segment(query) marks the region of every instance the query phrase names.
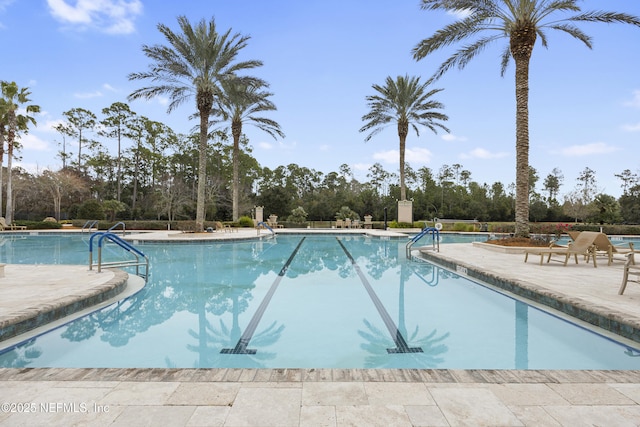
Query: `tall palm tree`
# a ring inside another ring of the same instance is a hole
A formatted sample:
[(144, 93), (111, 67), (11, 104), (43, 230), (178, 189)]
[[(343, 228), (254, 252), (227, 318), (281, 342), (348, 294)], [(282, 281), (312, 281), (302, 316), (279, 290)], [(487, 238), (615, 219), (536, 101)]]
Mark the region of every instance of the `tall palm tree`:
[[(2, 97), (0, 97), (0, 123), (3, 122), (1, 116), (5, 116), (6, 126), (7, 158), (7, 186), (6, 221), (7, 225), (12, 223), (13, 210), (12, 201), (12, 162), (14, 155), (14, 149), (19, 148), (19, 144), (15, 139), (20, 132), (27, 133), (29, 124), (36, 124), (35, 118), (29, 114), (40, 112), (40, 107), (36, 105), (25, 105), (31, 101), (28, 96), (32, 93), (26, 88), (19, 88), (15, 82), (10, 82), (2, 81), (0, 84)], [(24, 108), (26, 114), (17, 114), (18, 108)]]
[[(421, 41), (413, 50), (414, 59), (420, 60), (435, 51), (482, 33), (475, 41), (464, 45), (443, 63), (434, 74), (434, 78), (438, 78), (452, 67), (462, 68), (491, 43), (500, 39), (509, 41), (502, 54), (502, 66), (501, 73), (503, 77), (511, 57), (515, 62), (516, 112), (516, 192), (515, 235), (519, 237), (529, 237), (529, 187), (528, 183), (529, 171), (528, 159), (529, 155), (528, 103), (529, 95), (529, 67), (531, 55), (538, 36), (542, 45), (546, 47), (548, 42), (546, 30), (559, 30), (572, 36), (591, 48), (591, 38), (573, 23), (584, 22), (624, 23), (640, 26), (640, 18), (624, 13), (597, 11), (582, 11), (577, 0), (422, 0), (421, 9), (428, 10), (465, 11), (467, 16), (440, 29), (430, 37)], [(568, 16), (560, 15), (567, 12), (574, 13)]]
[(400, 164), (400, 180), (401, 200), (406, 200), (405, 172), (405, 146), (410, 125), (419, 137), (419, 125), (424, 126), (436, 133), (438, 127), (449, 133), (449, 129), (438, 121), (448, 121), (448, 116), (437, 111), (445, 107), (439, 102), (430, 98), (444, 89), (428, 89), (430, 82), (421, 83), (419, 77), (399, 76), (395, 80), (388, 76), (384, 86), (373, 84), (372, 86), (379, 94), (366, 97), (370, 111), (361, 118), (367, 123), (361, 128), (360, 132), (371, 131), (364, 140), (368, 141), (387, 126), (393, 124), (397, 125), (397, 130), (399, 138)]
[(273, 94), (262, 89), (269, 86), (264, 82), (258, 82), (251, 84), (236, 80), (229, 80), (223, 83), (223, 95), (218, 100), (212, 111), (212, 116), (222, 118), (222, 121), (230, 122), (233, 139), (232, 166), (233, 170), (232, 195), (232, 212), (233, 220), (237, 221), (239, 214), (239, 148), (243, 125), (246, 123), (251, 124), (270, 135), (275, 139), (279, 136), (284, 138), (284, 134), (276, 121), (257, 115), (269, 111), (273, 111), (277, 109), (274, 103), (269, 99)]
[[(218, 33), (214, 18), (207, 22), (203, 19), (194, 26), (183, 16), (179, 16), (178, 21), (182, 34), (177, 34), (164, 24), (158, 24), (158, 29), (165, 37), (168, 45), (143, 46), (143, 53), (153, 61), (147, 72), (130, 73), (129, 80), (150, 80), (153, 85), (137, 89), (129, 95), (128, 100), (153, 98), (166, 93), (170, 98), (168, 109), (169, 113), (189, 99), (194, 98), (199, 117), (199, 156), (196, 219), (196, 231), (204, 231), (205, 209), (206, 160), (208, 120), (214, 101), (222, 92), (221, 83), (227, 79), (238, 78), (237, 72), (261, 66), (262, 62), (257, 60), (241, 61), (236, 60), (239, 53), (247, 44), (249, 38), (238, 33), (231, 35), (231, 28), (223, 34)], [(244, 81), (250, 82), (255, 80), (249, 77), (242, 77)]]

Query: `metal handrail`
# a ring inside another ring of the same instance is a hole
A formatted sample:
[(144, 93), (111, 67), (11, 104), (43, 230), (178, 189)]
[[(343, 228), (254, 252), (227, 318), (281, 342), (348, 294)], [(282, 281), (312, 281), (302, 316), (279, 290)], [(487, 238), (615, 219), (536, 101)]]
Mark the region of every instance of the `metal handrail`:
[[(89, 269), (92, 270), (94, 265), (98, 266), (96, 271), (101, 272), (102, 267), (136, 267), (136, 275), (146, 278), (148, 277), (148, 267), (149, 261), (146, 255), (141, 251), (115, 234), (107, 231), (108, 232), (96, 232), (91, 235), (89, 243)], [(124, 261), (102, 262), (102, 247), (105, 239), (114, 243), (134, 255), (135, 259)], [(98, 248), (97, 263), (93, 264), (93, 239), (98, 236), (100, 236), (98, 240)], [(144, 274), (140, 274), (139, 267), (144, 265), (145, 269)]]
[(88, 229), (89, 231), (100, 221), (96, 220), (87, 220), (83, 226), (81, 230), (83, 233), (85, 229)]
[(410, 259), (412, 258), (411, 253), (411, 249), (413, 245), (419, 240), (426, 235), (430, 233), (432, 234), (432, 239), (433, 249), (439, 253), (439, 241), (440, 243), (439, 229), (434, 227), (425, 227), (422, 231), (412, 238), (410, 240), (406, 245), (406, 257)]
[(260, 233), (260, 229), (259, 226), (261, 225), (263, 226), (270, 231), (271, 231), (272, 234), (275, 235), (275, 231), (268, 225), (265, 222), (261, 221), (262, 222), (258, 222), (256, 226), (257, 226), (258, 234)]
[(117, 226), (122, 225), (122, 231), (123, 237), (126, 233), (126, 226), (124, 222), (120, 221), (121, 222), (118, 222), (108, 229), (109, 232), (115, 229)]

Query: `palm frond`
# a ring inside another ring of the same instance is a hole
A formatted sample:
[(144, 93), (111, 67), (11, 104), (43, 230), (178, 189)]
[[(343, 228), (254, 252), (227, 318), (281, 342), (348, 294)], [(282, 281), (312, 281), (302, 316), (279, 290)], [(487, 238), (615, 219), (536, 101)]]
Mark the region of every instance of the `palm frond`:
[(452, 23), (439, 30), (432, 36), (419, 42), (417, 46), (412, 50), (413, 58), (418, 61), (435, 51), (465, 39), (485, 29), (482, 25), (485, 16), (472, 15), (463, 20)]
[(509, 64), (511, 57), (511, 53), (509, 45), (507, 45), (503, 50), (503, 52), (501, 56), (501, 70), (500, 72), (502, 78), (505, 74)]
[(481, 38), (471, 45), (464, 46), (445, 61), (436, 71), (432, 77), (432, 79), (437, 80), (452, 67), (456, 67), (462, 69), (475, 57), (486, 48), (487, 45), (494, 41), (506, 37), (502, 34)]
[(566, 20), (574, 21), (593, 22), (616, 23), (624, 23), (634, 25), (640, 27), (640, 18), (636, 16), (624, 13), (597, 11), (589, 11), (569, 18)]
[(583, 42), (588, 48), (592, 49), (592, 38), (583, 32), (582, 30), (575, 26), (570, 24), (557, 24), (553, 25), (549, 25), (548, 27), (556, 30), (562, 31), (566, 33)]

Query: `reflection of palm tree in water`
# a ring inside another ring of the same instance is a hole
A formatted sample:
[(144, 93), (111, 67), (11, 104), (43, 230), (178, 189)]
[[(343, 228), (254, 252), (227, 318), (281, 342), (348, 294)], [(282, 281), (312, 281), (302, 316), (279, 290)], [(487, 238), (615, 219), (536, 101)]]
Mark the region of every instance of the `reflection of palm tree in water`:
[(405, 316), (405, 283), (413, 272), (404, 264), (400, 264), (400, 282), (398, 302), (398, 333), (404, 337), (409, 347), (421, 347), (422, 353), (405, 353), (401, 356), (395, 354), (390, 356), (386, 350), (395, 346), (394, 340), (384, 331), (374, 326), (366, 319), (362, 319), (368, 331), (359, 330), (358, 334), (369, 342), (361, 345), (362, 348), (371, 354), (365, 360), (365, 367), (373, 368), (395, 367), (399, 363), (405, 366), (427, 368), (436, 367), (445, 360), (438, 356), (448, 352), (448, 347), (442, 342), (449, 336), (448, 332), (438, 337), (435, 329), (425, 337), (419, 338), (419, 326), (415, 327), (412, 333), (408, 335)]
[[(259, 276), (274, 271), (266, 266), (274, 265), (269, 259), (270, 255), (279, 258), (277, 254), (266, 254), (262, 247), (262, 242), (258, 242), (259, 248), (254, 247), (250, 249), (234, 246), (234, 250), (225, 254), (229, 257), (224, 260), (216, 259), (217, 264), (224, 267), (213, 274), (219, 283), (215, 284), (207, 283), (204, 271), (197, 274), (202, 274), (198, 282), (205, 285), (199, 288), (199, 296), (194, 299), (192, 307), (198, 316), (198, 330), (188, 329), (189, 335), (198, 341), (196, 345), (187, 345), (188, 349), (200, 355), (196, 367), (223, 367), (237, 364), (237, 355), (232, 357), (220, 353), (221, 349), (235, 346), (242, 334), (239, 318), (246, 311), (253, 296), (252, 291)], [(273, 322), (261, 332), (254, 334), (251, 340), (252, 346), (265, 347), (277, 341), (284, 328), (283, 324), (277, 328), (277, 323)], [(242, 361), (244, 367), (263, 367), (260, 361), (274, 358), (275, 354), (262, 351), (244, 357)], [(219, 316), (228, 312), (232, 314), (232, 320), (230, 328), (220, 317), (218, 328), (214, 327), (207, 317), (207, 312)], [(247, 260), (246, 253), (254, 254)], [(211, 276), (213, 272), (209, 271), (207, 275)]]
[[(198, 367), (224, 367), (234, 365), (233, 361), (237, 360), (237, 356), (220, 355), (220, 348), (234, 347), (240, 338), (241, 334), (241, 329), (239, 325), (239, 316), (246, 308), (246, 300), (242, 294), (250, 293), (250, 290), (230, 286), (225, 289), (234, 294), (230, 295), (223, 292), (221, 296), (225, 299), (230, 298), (231, 302), (232, 324), (230, 329), (221, 318), (219, 322), (219, 328), (216, 328), (207, 320), (205, 306), (198, 312), (199, 324), (199, 332), (189, 329), (188, 334), (198, 341), (198, 345), (186, 345), (189, 350), (198, 353), (199, 357)], [(278, 323), (274, 322), (261, 332), (256, 334), (252, 337), (251, 344), (257, 347), (266, 347), (276, 342), (284, 329), (284, 325), (276, 327)], [(253, 354), (243, 356), (244, 367), (263, 368), (261, 361), (275, 358), (275, 353), (260, 351)]]
[(14, 349), (14, 351), (9, 351), (3, 354), (0, 354), (0, 366), (4, 368), (17, 368), (26, 367), (34, 360), (38, 358), (43, 354), (40, 348), (34, 346), (36, 340), (34, 338)]

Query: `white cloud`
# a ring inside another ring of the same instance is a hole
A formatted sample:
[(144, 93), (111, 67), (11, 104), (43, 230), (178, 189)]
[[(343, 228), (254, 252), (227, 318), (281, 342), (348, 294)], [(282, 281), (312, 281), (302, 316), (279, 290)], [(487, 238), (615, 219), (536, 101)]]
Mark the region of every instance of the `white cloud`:
[(113, 92), (118, 92), (118, 90), (114, 88), (114, 87), (107, 83), (104, 83), (102, 86), (105, 90)]
[(497, 159), (506, 157), (510, 154), (506, 152), (491, 152), (483, 148), (476, 148), (467, 153), (463, 153), (459, 156), (463, 159), (470, 159), (474, 158), (481, 159)]
[(41, 151), (51, 151), (50, 143), (40, 138), (32, 133), (27, 133), (29, 134), (19, 136), (20, 143), (24, 149), (28, 150)]
[(457, 19), (463, 19), (471, 15), (471, 11), (468, 9), (457, 9), (459, 10), (452, 11), (450, 10), (446, 12), (449, 15), (453, 16)]
[(134, 21), (136, 17), (142, 13), (143, 6), (141, 0), (76, 0), (74, 4), (67, 3), (67, 0), (47, 0), (48, 5), (52, 16), (63, 23), (73, 25), (76, 29), (83, 30), (90, 28), (107, 33), (114, 34), (128, 34), (135, 31)]
[(441, 139), (448, 142), (454, 141), (458, 141), (462, 142), (467, 141), (467, 138), (463, 136), (459, 136), (452, 134), (448, 133), (441, 136)]
[(7, 7), (12, 4), (15, 0), (0, 0), (0, 11), (2, 11)]
[(38, 122), (38, 131), (52, 132), (56, 132), (55, 127), (61, 124), (66, 124), (66, 121), (65, 121), (61, 119), (58, 119), (54, 120), (47, 120), (43, 122), (42, 123)]
[(413, 164), (425, 164), (430, 162), (432, 157), (432, 152), (425, 148), (407, 148), (405, 155), (405, 160)]
[(373, 159), (382, 163), (384, 163), (389, 164), (398, 162), (399, 151), (395, 150), (387, 150), (389, 151), (385, 151), (377, 152), (373, 153)]
[(351, 167), (354, 171), (368, 171), (369, 169), (372, 165), (368, 163), (354, 163), (356, 164), (352, 164)]
[(289, 144), (285, 144), (282, 140), (275, 143), (268, 142), (264, 141), (257, 142), (257, 147), (264, 150), (271, 150), (275, 149), (284, 150), (294, 150), (298, 144), (294, 141)]
[[(432, 157), (432, 152), (425, 148), (407, 148), (405, 151), (405, 161), (409, 163), (414, 167), (419, 164), (426, 164), (430, 162)], [(399, 163), (399, 150), (386, 150), (388, 151), (377, 152), (372, 155), (374, 159), (383, 163), (391, 164), (395, 164)]]
[(619, 150), (618, 148), (600, 142), (598, 143), (593, 143), (581, 145), (573, 145), (565, 148), (559, 151), (560, 154), (571, 157), (576, 156), (583, 156), (608, 153)]
[(319, 150), (323, 152), (329, 151), (331, 147), (327, 144), (323, 144), (319, 146)]
[(88, 99), (92, 98), (101, 97), (103, 96), (102, 92), (98, 91), (93, 92), (80, 93), (76, 93), (75, 92), (74, 97), (81, 99)]
[(41, 174), (45, 170), (57, 170), (61, 167), (57, 164), (53, 166), (51, 165), (46, 165), (44, 166), (36, 163), (28, 162), (16, 162), (14, 165), (23, 169), (31, 174), (37, 175)]
[(633, 92), (633, 96), (632, 100), (624, 103), (625, 106), (640, 108), (640, 90), (634, 90)]
[(630, 124), (624, 125), (623, 124), (622, 129), (629, 132), (636, 132), (640, 131), (640, 123), (635, 123), (637, 124), (629, 125)]

